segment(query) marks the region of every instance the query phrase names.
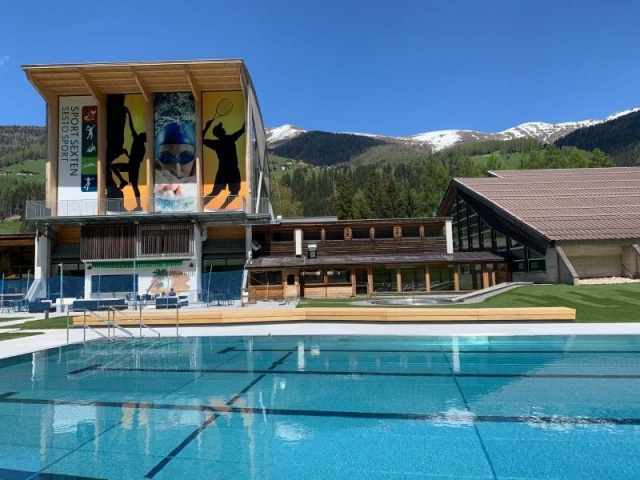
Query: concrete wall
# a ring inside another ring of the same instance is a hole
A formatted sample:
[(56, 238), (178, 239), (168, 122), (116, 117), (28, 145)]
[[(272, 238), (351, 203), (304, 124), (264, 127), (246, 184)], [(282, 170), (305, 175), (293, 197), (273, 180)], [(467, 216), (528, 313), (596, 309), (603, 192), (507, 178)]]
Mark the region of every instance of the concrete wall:
[(563, 250), (569, 259), (573, 267), (580, 278), (621, 276), (624, 276), (622, 265), (622, 258), (623, 246), (619, 245), (562, 245)]
[(622, 257), (623, 267), (623, 271), (625, 272), (625, 276), (631, 276), (634, 278), (640, 278), (640, 247), (637, 245), (623, 247)]
[(512, 272), (512, 281), (517, 282), (522, 282), (545, 283), (549, 283), (548, 275), (546, 271), (541, 272), (528, 272), (530, 273), (522, 272)]

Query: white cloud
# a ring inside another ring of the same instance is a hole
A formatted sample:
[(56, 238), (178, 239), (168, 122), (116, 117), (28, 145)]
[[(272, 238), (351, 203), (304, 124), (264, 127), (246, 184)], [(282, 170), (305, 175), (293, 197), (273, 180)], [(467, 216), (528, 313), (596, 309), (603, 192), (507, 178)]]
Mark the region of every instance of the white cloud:
[(6, 56), (0, 56), (0, 66), (2, 66), (6, 64), (10, 59), (10, 57), (5, 55)]

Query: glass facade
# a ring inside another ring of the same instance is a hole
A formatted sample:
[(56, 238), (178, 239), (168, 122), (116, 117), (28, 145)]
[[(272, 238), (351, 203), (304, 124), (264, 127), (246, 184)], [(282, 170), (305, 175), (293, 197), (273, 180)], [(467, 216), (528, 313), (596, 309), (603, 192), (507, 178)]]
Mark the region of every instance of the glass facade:
[[(481, 218), (474, 209), (458, 196), (452, 212), (452, 226), (454, 250), (460, 252), (488, 251), (500, 256), (511, 263), (512, 272), (524, 273), (533, 272), (542, 272), (546, 271), (545, 255), (527, 247), (497, 230)], [(477, 282), (470, 266), (461, 266), (460, 289), (470, 289), (468, 284), (473, 285)]]

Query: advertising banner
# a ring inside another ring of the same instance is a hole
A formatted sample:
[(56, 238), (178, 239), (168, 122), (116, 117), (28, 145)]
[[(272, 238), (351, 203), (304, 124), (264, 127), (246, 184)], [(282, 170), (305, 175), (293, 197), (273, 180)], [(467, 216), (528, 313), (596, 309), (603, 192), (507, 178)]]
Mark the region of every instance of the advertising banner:
[(196, 167), (195, 101), (192, 94), (187, 92), (176, 93), (157, 93), (154, 97), (154, 139), (155, 143), (154, 160), (154, 194), (156, 211), (195, 211), (197, 206), (197, 199), (200, 194), (197, 183)]
[(58, 216), (91, 215), (97, 214), (97, 138), (98, 110), (96, 101), (90, 96), (74, 96), (70, 97), (61, 97), (59, 102), (58, 133)]
[(121, 211), (138, 212), (147, 210), (148, 189), (146, 169), (147, 161), (146, 137), (147, 105), (142, 95), (109, 95), (107, 99), (107, 159), (105, 167), (107, 198), (107, 211)]
[(204, 207), (209, 210), (222, 209), (241, 209), (247, 193), (246, 170), (245, 105), (243, 92), (239, 91), (229, 92), (206, 92), (202, 94), (203, 148), (203, 177)]

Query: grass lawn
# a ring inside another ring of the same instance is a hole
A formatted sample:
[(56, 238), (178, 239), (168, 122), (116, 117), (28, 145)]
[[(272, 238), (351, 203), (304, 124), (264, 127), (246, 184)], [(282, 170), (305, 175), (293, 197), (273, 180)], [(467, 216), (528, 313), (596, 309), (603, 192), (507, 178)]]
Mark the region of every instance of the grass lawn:
[(21, 330), (26, 330), (35, 329), (39, 330), (52, 329), (65, 329), (67, 326), (67, 319), (66, 314), (62, 316), (54, 317), (50, 317), (49, 319), (33, 320), (25, 322), (19, 325), (14, 325)]
[(17, 316), (15, 317), (6, 317), (0, 318), (0, 323), (5, 322), (16, 320), (20, 320), (25, 319), (30, 317), (23, 317)]
[[(480, 303), (474, 303), (448, 306), (444, 308), (473, 308), (530, 307), (562, 306), (576, 309), (576, 322), (600, 322), (604, 323), (621, 322), (635, 322), (640, 321), (640, 283), (632, 284), (598, 285), (571, 286), (565, 285), (536, 285), (520, 287), (516, 289), (496, 295)], [(362, 300), (345, 299), (341, 300), (302, 300), (297, 306), (301, 308), (326, 307), (356, 307)], [(442, 304), (433, 307), (442, 308)]]
[(0, 333), (0, 341), (13, 339), (17, 338), (33, 336), (42, 334), (39, 332), (7, 332), (3, 333)]
[(22, 223), (18, 220), (5, 220), (0, 222), (0, 234), (14, 234), (21, 233)]

